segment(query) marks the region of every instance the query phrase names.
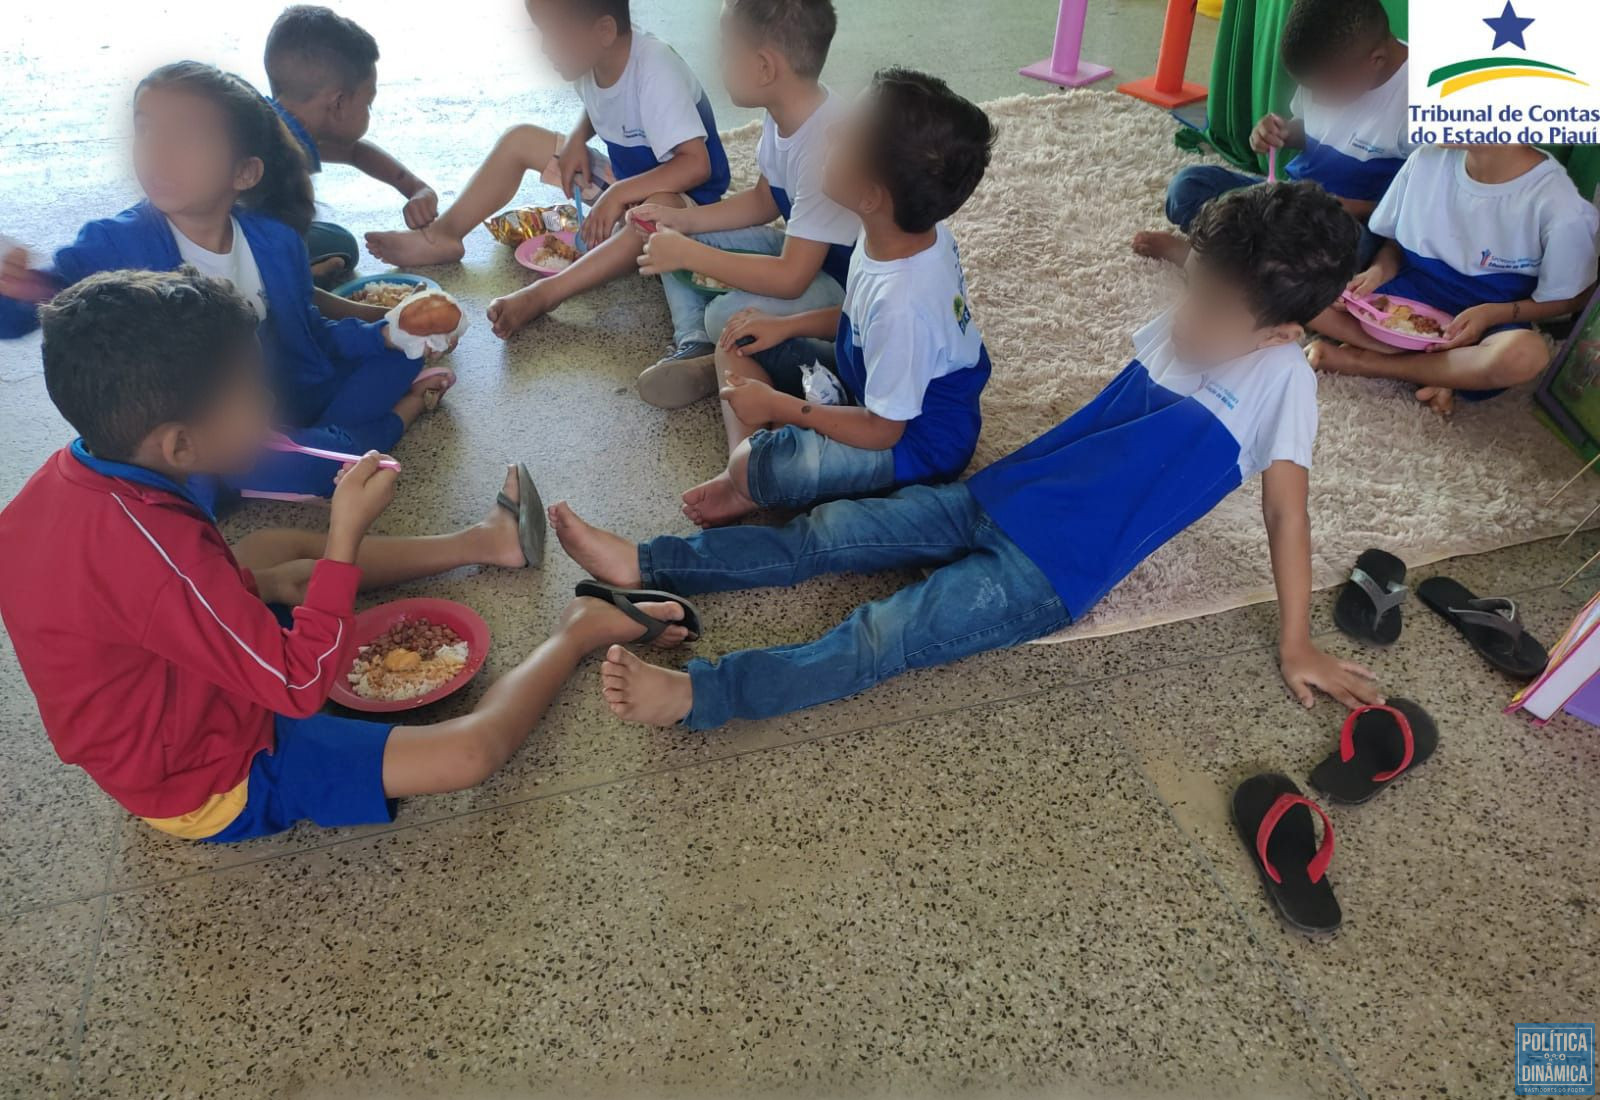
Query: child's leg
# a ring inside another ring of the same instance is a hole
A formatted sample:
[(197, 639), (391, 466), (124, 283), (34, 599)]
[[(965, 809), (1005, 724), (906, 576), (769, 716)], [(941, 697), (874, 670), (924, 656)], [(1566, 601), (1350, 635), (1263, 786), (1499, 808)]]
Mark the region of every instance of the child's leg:
[[(362, 541), (356, 563), (362, 572), (361, 589), (368, 590), (435, 575), (468, 565), (491, 565), (519, 569), (527, 564), (520, 546), (516, 515), (496, 502), (482, 521), (449, 534), (417, 537), (369, 536)], [(313, 565), (325, 554), (326, 534), (302, 529), (267, 529), (245, 536), (233, 549), (238, 562), (254, 574), (260, 591), (268, 602), (299, 605)], [(520, 486), (514, 468), (509, 471), (502, 492), (516, 503)]]
[(430, 377), (419, 381), (422, 376), (435, 370), (422, 360), (413, 360), (396, 351), (360, 360), (353, 366), (333, 393), (317, 418), (318, 423), (337, 425), (356, 425), (382, 421), (391, 413), (400, 419), (402, 433), (429, 407), (427, 394), (447, 388), (454, 376), (446, 373), (432, 373)]
[[(1207, 203), (1225, 193), (1260, 183), (1261, 178), (1214, 165), (1194, 165), (1181, 170), (1169, 184), (1166, 199), (1166, 218), (1183, 233), (1187, 233), (1194, 219)], [(1137, 233), (1133, 239), (1132, 250), (1141, 255), (1177, 264), (1185, 262), (1189, 249), (1188, 241), (1177, 233), (1149, 231)]]
[(1363, 349), (1380, 354), (1391, 354), (1396, 350), (1377, 340), (1364, 329), (1359, 321), (1347, 311), (1330, 307), (1312, 321), (1308, 327), (1312, 332), (1351, 347)]
[(381, 260), (402, 267), (459, 261), (464, 254), (463, 238), (489, 216), (499, 211), (515, 196), (528, 172), (541, 173), (556, 154), (565, 138), (535, 125), (518, 125), (506, 131), (453, 204), (424, 229), (369, 233), (366, 237), (368, 249)]
[[(679, 349), (713, 343), (720, 328), (708, 332), (708, 318), (728, 299), (744, 293), (736, 291), (709, 300), (677, 278), (666, 277), (661, 280), (674, 324), (674, 348)], [(697, 241), (719, 249), (758, 253), (773, 256), (781, 255), (786, 239), (785, 234), (769, 225), (695, 235)]]
[(1044, 574), (1007, 538), (990, 524), (983, 524), (971, 555), (938, 569), (926, 579), (884, 600), (861, 606), (840, 625), (813, 643), (733, 653), (715, 662), (692, 660), (686, 673), (647, 665), (619, 646), (611, 647), (602, 671), (603, 692), (613, 711), (625, 720), (661, 727), (681, 722), (692, 729), (711, 729), (737, 718), (767, 718), (853, 695), (912, 668), (940, 665), (983, 651), (1014, 646), (1061, 629), (1071, 618)]
[(810, 430), (787, 425), (774, 431), (760, 430), (736, 447), (725, 472), (683, 494), (685, 516), (702, 527), (722, 526), (763, 507), (798, 509), (823, 501), (862, 496), (888, 489), (895, 483), (894, 456), (892, 450), (869, 450), (848, 446)]
[[(504, 764), (522, 745), (584, 657), (607, 645), (621, 645), (642, 635), (644, 629), (615, 608), (595, 599), (579, 598), (567, 607), (558, 630), (521, 664), (494, 683), (471, 714), (429, 726), (395, 727), (384, 750), (382, 773), (385, 794), (391, 798), (459, 790), (478, 785)], [(645, 613), (664, 620), (680, 620), (683, 608), (676, 604), (640, 604)], [(674, 645), (686, 638), (682, 627), (671, 627), (657, 644)]]
[(782, 527), (734, 527), (702, 532), (690, 537), (662, 536), (639, 545), (585, 523), (564, 501), (548, 509), (551, 524), (566, 553), (599, 580), (627, 587), (645, 586), (690, 594), (768, 587), (789, 587), (813, 576), (846, 572), (868, 572), (942, 565), (971, 553), (984, 514), (963, 484), (910, 487), (888, 497), (826, 504)]
[[(719, 383), (731, 376), (739, 376), (769, 385), (775, 385), (772, 376), (757, 358), (741, 356), (718, 346), (715, 357), (715, 366)], [(728, 442), (730, 462), (747, 439), (767, 424), (749, 424), (740, 419), (730, 404), (725, 402), (719, 402)]]
[[(630, 226), (624, 226), (604, 242), (586, 252), (572, 265), (556, 274), (533, 283), (516, 292), (493, 300), (488, 311), (494, 333), (504, 339), (555, 308), (570, 298), (627, 275), (638, 275), (637, 259), (643, 250), (644, 237)], [(662, 193), (650, 196), (644, 202), (673, 207), (684, 207), (685, 200), (682, 195)]]
[[(1314, 348), (1313, 364), (1319, 369), (1361, 377), (1384, 378), (1407, 382), (1429, 390), (1468, 391), (1499, 390), (1532, 380), (1549, 365), (1550, 352), (1542, 336), (1530, 328), (1493, 332), (1476, 345), (1429, 353), (1381, 354), (1358, 348), (1325, 346)], [(1418, 395), (1441, 411), (1448, 411), (1449, 402), (1437, 403), (1442, 394)]]

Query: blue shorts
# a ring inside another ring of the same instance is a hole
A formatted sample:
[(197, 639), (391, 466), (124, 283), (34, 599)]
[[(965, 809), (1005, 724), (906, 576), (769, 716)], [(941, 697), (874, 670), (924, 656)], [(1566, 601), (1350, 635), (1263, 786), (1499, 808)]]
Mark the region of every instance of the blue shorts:
[(819, 363), (831, 370), (835, 369), (836, 357), (834, 345), (830, 342), (802, 337), (787, 340), (765, 351), (755, 353), (752, 357), (762, 368), (767, 375), (773, 388), (779, 392), (802, 400), (806, 398), (803, 382), (802, 369)]
[[(1393, 279), (1383, 285), (1375, 292), (1375, 296), (1390, 295), (1422, 302), (1454, 316), (1487, 302), (1462, 297), (1427, 277), (1425, 273), (1407, 266)], [(1467, 402), (1483, 401), (1505, 393), (1505, 389), (1457, 390), (1457, 395)], [(1486, 331), (1485, 337), (1506, 331), (1534, 328), (1530, 323), (1522, 322), (1497, 326)]]
[(306, 719), (275, 718), (275, 746), (256, 755), (248, 772), (246, 806), (226, 828), (204, 840), (218, 843), (236, 842), (283, 832), (304, 819), (323, 827), (386, 824), (393, 820), (395, 802), (385, 796), (382, 779), (383, 755), (392, 726), (319, 713)]

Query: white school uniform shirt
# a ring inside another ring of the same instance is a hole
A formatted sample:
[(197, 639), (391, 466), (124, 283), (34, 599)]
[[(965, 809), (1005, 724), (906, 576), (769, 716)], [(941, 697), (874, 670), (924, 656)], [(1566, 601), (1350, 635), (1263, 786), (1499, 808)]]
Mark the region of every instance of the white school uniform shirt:
[(1372, 233), (1395, 240), (1405, 252), (1408, 265), (1421, 268), (1435, 279), (1453, 283), (1467, 277), (1498, 293), (1483, 296), (1483, 301), (1531, 299), (1547, 303), (1577, 297), (1596, 280), (1600, 231), (1600, 210), (1583, 198), (1561, 164), (1546, 153), (1536, 167), (1516, 179), (1500, 184), (1484, 184), (1468, 176), (1465, 149), (1426, 147), (1418, 150), (1408, 161), (1368, 223)]
[(228, 253), (217, 253), (204, 248), (188, 238), (169, 219), (169, 225), (182, 260), (196, 268), (202, 274), (230, 282), (256, 313), (258, 320), (266, 320), (268, 308), (262, 277), (248, 241), (237, 219), (232, 219), (232, 247)]
[(1284, 169), (1288, 178), (1314, 180), (1336, 197), (1369, 202), (1379, 201), (1407, 158), (1416, 147), (1409, 138), (1409, 63), (1405, 63), (1383, 85), (1367, 92), (1351, 103), (1334, 106), (1319, 104), (1302, 88), (1297, 89), (1291, 102), (1291, 112), (1304, 126), (1306, 141), (1305, 149)]
[(826, 89), (826, 98), (792, 134), (784, 137), (770, 114), (765, 115), (757, 148), (757, 165), (787, 223), (786, 232), (790, 236), (831, 246), (823, 269), (843, 285), (848, 277), (850, 259), (862, 228), (858, 216), (829, 199), (821, 187), (829, 128), (846, 112), (846, 104)]

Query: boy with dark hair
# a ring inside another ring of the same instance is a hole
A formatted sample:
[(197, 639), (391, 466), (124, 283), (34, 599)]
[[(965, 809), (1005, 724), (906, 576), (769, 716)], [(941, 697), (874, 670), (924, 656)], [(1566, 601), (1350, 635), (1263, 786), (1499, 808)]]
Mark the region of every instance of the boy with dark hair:
[[(781, 317), (749, 309), (729, 320), (716, 355), (732, 458), (723, 473), (683, 494), (685, 515), (704, 527), (728, 523), (761, 507), (801, 508), (825, 500), (864, 495), (914, 483), (950, 481), (962, 475), (976, 448), (982, 420), (979, 400), (990, 374), (989, 355), (970, 311), (959, 251), (944, 220), (956, 213), (976, 189), (988, 166), (995, 134), (987, 115), (936, 78), (898, 68), (879, 72), (868, 92), (835, 129), (823, 171), (822, 191), (836, 203), (860, 217), (864, 231), (851, 263), (842, 306)], [(825, 381), (840, 393), (830, 401), (817, 392), (818, 363)]]
[[(238, 841), (287, 829), (304, 818), (329, 827), (392, 821), (394, 798), (475, 786), (514, 754), (585, 653), (645, 634), (638, 622), (599, 600), (579, 599), (568, 608), (557, 633), (488, 691), (472, 714), (430, 726), (392, 726), (319, 714), (331, 688), (351, 667), (356, 588), (409, 580), (472, 563), (523, 564), (515, 517), (517, 477), (506, 482), (507, 503), (479, 526), (438, 538), (372, 538), (366, 530), (392, 499), (396, 475), (372, 452), (345, 469), (333, 497), (326, 537), (303, 531), (258, 531), (230, 550), (193, 484), (250, 468), (266, 441), (271, 423), (253, 311), (228, 283), (187, 272), (95, 275), (64, 291), (42, 310), (46, 388), (80, 438), (51, 457), (0, 515), (0, 613), (58, 756), (81, 767), (122, 806), (164, 832), (187, 839)], [(640, 610), (663, 623), (683, 617), (677, 604), (647, 604)], [(292, 627), (283, 628), (268, 603), (294, 604)], [(670, 644), (686, 637), (683, 627), (667, 624), (658, 639)]]
[[(693, 72), (670, 46), (630, 22), (628, 0), (525, 0), (529, 16), (541, 33), (542, 49), (562, 78), (572, 81), (585, 109), (570, 134), (563, 135), (529, 124), (508, 129), (454, 203), (435, 222), (420, 229), (367, 234), (368, 248), (376, 257), (402, 267), (459, 261), (465, 236), (514, 197), (527, 173), (534, 172), (569, 196), (580, 190), (592, 205), (581, 232), (585, 251), (570, 267), (492, 302), (487, 314), (496, 335), (505, 339), (573, 296), (636, 271), (643, 238), (630, 230), (618, 232), (629, 209), (642, 203), (678, 207), (716, 203), (727, 189), (731, 173), (709, 100)], [(606, 144), (604, 156), (588, 146), (596, 136)]]
[[(1297, 149), (1302, 152), (1283, 169), (1283, 177), (1319, 182), (1364, 226), (1415, 145), (1410, 141), (1408, 115), (1408, 46), (1394, 36), (1382, 0), (1295, 0), (1285, 25), (1280, 48), (1284, 66), (1299, 85), (1291, 103), (1291, 119), (1269, 113), (1259, 121), (1251, 137), (1252, 148), (1263, 155), (1274, 149)], [(1184, 233), (1205, 203), (1228, 191), (1260, 182), (1261, 178), (1210, 164), (1185, 168), (1173, 180), (1167, 195), (1167, 218)], [(1140, 254), (1180, 263), (1187, 245), (1176, 234), (1146, 232), (1136, 235), (1133, 248)], [(1364, 233), (1359, 260), (1364, 265), (1377, 250), (1378, 240)]]
[(765, 718), (858, 693), (909, 668), (930, 666), (1045, 636), (1080, 618), (1138, 563), (1257, 473), (1263, 476), (1264, 512), (1280, 606), (1280, 657), (1284, 679), (1299, 701), (1310, 707), (1317, 687), (1351, 707), (1377, 700), (1368, 671), (1316, 649), (1309, 632), (1311, 554), (1306, 479), (1316, 427), (1316, 380), (1298, 344), (1304, 324), (1335, 299), (1354, 270), (1358, 228), (1336, 202), (1310, 183), (1265, 185), (1231, 194), (1208, 206), (1196, 221), (1186, 289), (1175, 307), (1134, 335), (1135, 359), (1093, 402), (1040, 438), (961, 484), (904, 489), (886, 498), (829, 503), (782, 528), (738, 527), (633, 543), (583, 523), (564, 502), (551, 508), (551, 519), (568, 554), (597, 577), (619, 585), (651, 582), (701, 592), (788, 585), (825, 573), (932, 567), (929, 577), (885, 600), (865, 605), (817, 642), (692, 661), (686, 673), (652, 667), (614, 646), (602, 670), (604, 695), (614, 712), (630, 722), (709, 729), (736, 718)]
[[(846, 111), (846, 103), (819, 82), (837, 25), (832, 0), (726, 0), (720, 21), (723, 81), (734, 104), (766, 111), (756, 157), (760, 175), (755, 186), (711, 205), (692, 208), (644, 205), (629, 214), (636, 225), (656, 227), (638, 261), (644, 274), (661, 276), (674, 323), (674, 343), (667, 356), (639, 378), (639, 394), (649, 404), (674, 409), (716, 393), (715, 342), (734, 313), (751, 307), (778, 316), (836, 307), (843, 301), (850, 260), (861, 226), (856, 214), (833, 201), (823, 190), (823, 168), (829, 131)], [(679, 269), (713, 278), (734, 289), (710, 301), (695, 289), (666, 275)], [(787, 221), (783, 231), (770, 225), (779, 215)]]
[[(348, 164), (397, 190), (407, 200), (403, 212), (406, 224), (416, 229), (431, 223), (437, 215), (437, 197), (433, 189), (388, 153), (366, 139), (377, 88), (378, 45), (373, 37), (355, 22), (319, 5), (295, 5), (284, 10), (269, 32), (263, 57), (274, 107), (300, 143), (313, 173), (320, 172), (324, 161)], [(320, 284), (333, 284), (353, 272), (359, 254), (354, 236), (332, 223), (314, 222), (307, 236), (308, 251)]]

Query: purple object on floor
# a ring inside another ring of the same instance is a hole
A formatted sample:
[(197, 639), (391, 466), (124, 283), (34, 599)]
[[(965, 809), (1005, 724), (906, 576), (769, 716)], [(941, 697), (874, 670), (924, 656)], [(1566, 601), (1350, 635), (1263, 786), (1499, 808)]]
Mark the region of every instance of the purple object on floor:
[(1576, 694), (1569, 699), (1562, 709), (1569, 715), (1595, 726), (1600, 726), (1600, 674), (1589, 680)]

